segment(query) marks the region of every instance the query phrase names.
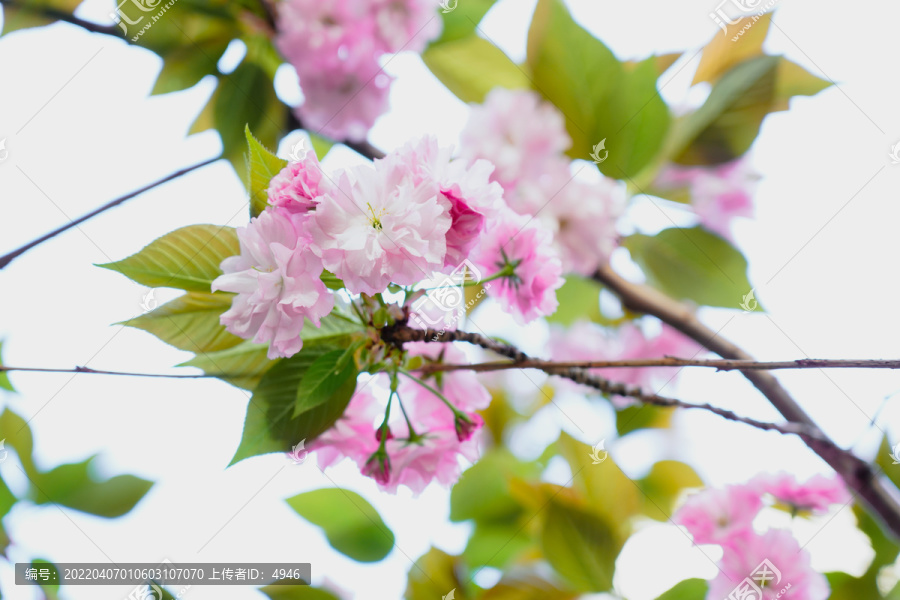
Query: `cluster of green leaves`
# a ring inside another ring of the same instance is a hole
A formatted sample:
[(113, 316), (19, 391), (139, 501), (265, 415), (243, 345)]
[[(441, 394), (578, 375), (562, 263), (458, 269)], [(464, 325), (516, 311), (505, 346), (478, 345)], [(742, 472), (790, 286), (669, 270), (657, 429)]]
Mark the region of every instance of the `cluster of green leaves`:
[[(426, 600), (456, 589), (456, 598), (486, 600), (544, 598), (559, 600), (576, 598), (585, 593), (611, 591), (617, 556), (637, 523), (644, 519), (667, 520), (681, 491), (702, 486), (702, 482), (689, 466), (675, 461), (658, 461), (644, 478), (632, 481), (619, 468), (611, 457), (595, 465), (591, 457), (592, 448), (563, 433), (536, 461), (523, 461), (501, 446), (494, 447), (466, 472), (451, 493), (450, 520), (473, 523), (473, 531), (463, 552), (455, 557), (433, 548), (417, 561), (417, 568), (410, 571), (406, 600)], [(543, 483), (539, 477), (552, 456), (560, 456), (568, 463), (573, 476), (566, 486)], [(475, 574), (486, 566), (506, 572), (497, 585), (484, 590), (472, 581)], [(550, 565), (555, 575), (551, 580), (538, 575), (546, 570), (537, 568), (538, 564)]]
[[(478, 24), (494, 1), (466, 2), (445, 17), (445, 34), (427, 49), (422, 57), (434, 74), (464, 102), (480, 102), (494, 86), (536, 91), (560, 110), (573, 143), (568, 155), (588, 161), (593, 145), (604, 139), (609, 158), (596, 166), (607, 176), (627, 181), (632, 192), (653, 194), (677, 202), (690, 201), (684, 189), (656, 190), (649, 186), (662, 166), (669, 163), (714, 167), (743, 156), (757, 136), (765, 115), (787, 109), (790, 97), (815, 94), (830, 84), (783, 57), (766, 55), (761, 49), (769, 28), (769, 16), (762, 17), (734, 44), (729, 36), (717, 35), (704, 49), (694, 83), (708, 83), (713, 87), (705, 103), (694, 111), (675, 119), (658, 91), (658, 78), (680, 57), (679, 53), (651, 57), (635, 62), (620, 61), (606, 45), (573, 20), (562, 0), (539, 0), (528, 34), (526, 63), (516, 64), (480, 32)], [(672, 227), (654, 235), (634, 234), (622, 242), (654, 286), (674, 298), (708, 306), (736, 308), (751, 288), (746, 276), (747, 261), (731, 243), (699, 227)], [(593, 302), (585, 310), (596, 311)], [(737, 31), (745, 22), (732, 26)]]
[[(3, 437), (3, 448), (0, 460), (6, 460), (13, 450), (29, 484), (23, 496), (17, 496), (0, 476), (0, 556), (5, 557), (10, 541), (3, 522), (18, 502), (25, 501), (38, 505), (51, 504), (106, 518), (120, 517), (131, 511), (152, 487), (153, 482), (131, 475), (118, 475), (105, 480), (98, 479), (93, 471), (94, 456), (80, 462), (64, 464), (48, 470), (39, 469), (33, 458), (34, 442), (31, 429), (23, 418), (7, 408), (0, 415), (0, 431)], [(59, 588), (58, 583), (49, 582), (41, 585), (43, 596), (49, 600), (57, 600)], [(40, 558), (32, 560), (31, 567), (56, 569), (52, 563)], [(12, 387), (6, 379), (0, 379), (0, 387), (12, 391)]]

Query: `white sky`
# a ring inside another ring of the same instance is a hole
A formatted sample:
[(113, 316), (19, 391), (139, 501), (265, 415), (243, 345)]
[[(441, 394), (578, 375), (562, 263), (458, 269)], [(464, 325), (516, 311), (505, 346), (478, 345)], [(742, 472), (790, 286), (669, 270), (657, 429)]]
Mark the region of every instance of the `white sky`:
[[(99, 454), (102, 474), (135, 473), (158, 483), (127, 517), (108, 521), (57, 507), (19, 504), (5, 522), (14, 541), (10, 558), (22, 562), (38, 556), (58, 562), (144, 562), (285, 561), (312, 562), (314, 584), (327, 577), (360, 598), (399, 598), (411, 562), (434, 544), (451, 553), (462, 550), (468, 528), (448, 524), (448, 492), (433, 486), (419, 498), (383, 495), (348, 464), (323, 474), (311, 463), (293, 467), (281, 456), (257, 457), (225, 470), (240, 438), (248, 394), (221, 382), (15, 373), (11, 377), (20, 395), (2, 394), (0, 401), (32, 421), (38, 464), (45, 468)], [(750, 262), (750, 276), (767, 316), (723, 309), (702, 309), (701, 319), (761, 359), (896, 357), (898, 287), (894, 265), (900, 166), (892, 165), (887, 152), (900, 138), (894, 58), (900, 5), (884, 1), (843, 5), (784, 0), (778, 5), (767, 47), (840, 84), (768, 118), (752, 151), (753, 164), (764, 177), (758, 189), (756, 218), (736, 224), (736, 239)], [(186, 92), (148, 98), (161, 62), (154, 54), (65, 24), (0, 37), (0, 139), (7, 138), (8, 159), (0, 165), (0, 253), (6, 252), (118, 196), (220, 151), (216, 133), (183, 136), (213, 88), (207, 81)], [(246, 219), (244, 190), (228, 163), (221, 162), (141, 196), (25, 254), (0, 273), (0, 332), (7, 364), (166, 372), (188, 356), (141, 331), (110, 325), (137, 315), (144, 288), (93, 264), (123, 258), (164, 233), (192, 223), (242, 224)], [(645, 435), (606, 447), (628, 473), (638, 477), (658, 458), (686, 459), (712, 484), (743, 481), (760, 471), (787, 469), (803, 476), (828, 469), (796, 440), (759, 432), (697, 411), (678, 415), (678, 428), (664, 437)], [(837, 442), (870, 457), (885, 429), (900, 437), (898, 400), (887, 402), (874, 429), (868, 421), (900, 386), (900, 374), (884, 371), (780, 372), (778, 377)], [(718, 30), (709, 18), (712, 2), (599, 2), (569, 1), (576, 18), (624, 59), (686, 49), (689, 57)], [(362, 566), (331, 550), (318, 530), (291, 512), (282, 499), (303, 491), (336, 484), (356, 490), (372, 501), (397, 536), (397, 547), (384, 562)], [(392, 111), (377, 122), (370, 141), (388, 149), (424, 132), (436, 133), (443, 143), (454, 144), (468, 110), (432, 77), (416, 55), (400, 55), (387, 66), (398, 79), (392, 92)], [(650, 600), (682, 578), (713, 575), (712, 565), (672, 526), (653, 525), (629, 541), (618, 564), (617, 591), (631, 600)], [(710, 402), (759, 419), (775, 419), (775, 411), (738, 375), (696, 371), (685, 374), (674, 392), (687, 401)], [(824, 520), (796, 531), (821, 569), (857, 569), (867, 552), (845, 510), (825, 527)], [(521, 60), (534, 0), (502, 0), (483, 22), (486, 33), (516, 60)], [(571, 398), (559, 404), (586, 432), (569, 431), (590, 443), (614, 433), (607, 412)], [(556, 410), (542, 412), (515, 439), (515, 448), (534, 455), (570, 421)], [(475, 313), (480, 325), (538, 351), (546, 333), (540, 326), (514, 332), (503, 319)], [(188, 595), (195, 600), (263, 597), (247, 587), (194, 587)], [(69, 587), (66, 596), (75, 600), (123, 598), (131, 587)], [(635, 208), (635, 218), (650, 231), (670, 225), (670, 219), (646, 201)], [(669, 103), (683, 103), (696, 59), (662, 90)], [(9, 598), (31, 598), (30, 590), (13, 587), (11, 568), (0, 562), (0, 590)], [(113, 3), (90, 0), (79, 15), (103, 20)], [(0, 472), (21, 492), (21, 473), (7, 460)], [(336, 150), (328, 161), (332, 168), (356, 157)], [(558, 464), (546, 476), (554, 482), (566, 474)]]

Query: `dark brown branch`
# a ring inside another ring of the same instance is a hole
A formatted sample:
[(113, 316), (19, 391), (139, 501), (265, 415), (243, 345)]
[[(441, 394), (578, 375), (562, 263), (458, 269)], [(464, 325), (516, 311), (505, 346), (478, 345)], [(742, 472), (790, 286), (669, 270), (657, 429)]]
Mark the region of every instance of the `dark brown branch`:
[[(385, 342), (400, 347), (406, 342), (417, 341), (430, 341), (445, 342), (462, 341), (476, 345), (512, 359), (514, 363), (504, 363), (507, 368), (537, 368), (551, 375), (563, 377), (598, 390), (605, 394), (629, 397), (644, 403), (662, 406), (706, 410), (726, 419), (746, 424), (764, 430), (796, 435), (808, 442), (820, 445), (831, 443), (816, 427), (798, 423), (790, 423), (778, 424), (759, 421), (738, 415), (731, 411), (719, 408), (709, 404), (694, 404), (646, 392), (638, 387), (615, 382), (593, 375), (582, 369), (561, 367), (557, 364), (534, 360), (513, 346), (502, 343), (482, 335), (463, 331), (443, 331), (414, 329), (402, 323), (382, 329), (382, 338)], [(428, 371), (430, 367), (423, 367), (420, 371)]]
[[(617, 296), (625, 307), (631, 311), (653, 315), (724, 358), (734, 360), (753, 360), (752, 356), (700, 322), (689, 308), (648, 286), (629, 282), (616, 273), (607, 265), (598, 269), (593, 278)], [(894, 485), (878, 476), (871, 465), (837, 446), (832, 441), (822, 442), (805, 439), (806, 443), (841, 476), (847, 485), (858, 494), (896, 539), (900, 539), (900, 493)], [(815, 423), (771, 373), (761, 370), (743, 370), (743, 374), (771, 403), (787, 421), (818, 429)]]
[(104, 375), (127, 376), (157, 378), (165, 378), (188, 379), (207, 378), (222, 377), (224, 374), (156, 374), (99, 370), (87, 367), (77, 366), (71, 369), (56, 368), (23, 367), (7, 366), (0, 365), (0, 372), (31, 372), (54, 373), (79, 373)]
[[(359, 142), (348, 140), (338, 142), (371, 160), (385, 157), (384, 152), (372, 145), (367, 141)], [(301, 129), (308, 130), (307, 128), (294, 113), (292, 109), (289, 113), (287, 126), (288, 130)]]
[(34, 247), (112, 208), (153, 188), (219, 160), (217, 157), (180, 170), (130, 193), (116, 199), (81, 217), (72, 221), (5, 255), (0, 258), (0, 271), (17, 257)]
[(542, 370), (564, 368), (590, 369), (621, 368), (670, 367), (674, 368), (695, 367), (714, 368), (718, 371), (747, 370), (762, 370), (844, 368), (887, 369), (900, 369), (900, 360), (864, 359), (802, 359), (786, 361), (767, 361), (712, 359), (686, 359), (667, 356), (662, 358), (646, 359), (588, 361), (554, 361), (532, 360), (520, 362), (512, 362), (500, 361), (468, 364), (431, 363), (418, 370), (425, 373), (444, 371), (469, 370), (479, 372), (489, 372), (510, 369), (533, 368)]
[[(123, 35), (118, 27), (114, 25), (101, 25), (81, 19), (68, 12), (47, 6), (30, 6), (23, 3), (12, 0), (0, 0), (0, 5), (42, 15), (48, 18), (63, 21), (80, 27), (90, 32), (113, 36), (119, 38), (123, 38)], [(9, 17), (6, 13), (3, 20), (8, 21)]]

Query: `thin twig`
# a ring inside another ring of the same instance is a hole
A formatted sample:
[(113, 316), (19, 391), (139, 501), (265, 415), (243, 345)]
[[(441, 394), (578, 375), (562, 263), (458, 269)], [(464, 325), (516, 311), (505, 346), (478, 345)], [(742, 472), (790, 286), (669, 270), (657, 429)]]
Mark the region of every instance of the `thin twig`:
[(621, 360), (585, 361), (555, 361), (533, 360), (518, 362), (498, 361), (468, 364), (430, 363), (418, 369), (424, 373), (447, 371), (468, 370), (478, 372), (488, 372), (511, 369), (532, 368), (541, 370), (567, 368), (588, 369), (666, 367), (678, 368), (689, 367), (699, 367), (714, 368), (718, 371), (747, 370), (815, 369), (828, 368), (900, 369), (900, 360), (894, 359), (803, 359), (784, 361), (767, 361), (712, 359), (689, 359), (667, 356), (661, 358)]
[[(115, 25), (101, 25), (79, 18), (68, 12), (47, 6), (33, 6), (11, 0), (0, 0), (0, 5), (33, 13), (42, 15), (51, 19), (55, 19), (73, 24), (91, 32), (107, 35), (119, 38), (125, 37)], [(9, 21), (9, 16), (4, 13), (4, 21)]]
[(217, 157), (180, 170), (130, 193), (116, 199), (81, 217), (72, 221), (5, 255), (0, 258), (0, 271), (17, 257), (34, 247), (118, 205), (153, 188), (217, 161), (221, 158)]
[[(503, 363), (505, 367), (526, 368), (526, 365), (542, 370), (550, 375), (560, 376), (593, 388), (607, 394), (633, 398), (644, 403), (662, 406), (706, 410), (726, 419), (743, 423), (764, 430), (797, 435), (809, 443), (822, 444), (831, 443), (816, 427), (800, 423), (790, 423), (778, 424), (759, 421), (738, 415), (731, 411), (708, 404), (694, 404), (646, 392), (638, 387), (611, 381), (591, 374), (581, 368), (565, 367), (559, 364), (533, 360), (515, 347), (475, 333), (445, 330), (443, 331), (414, 329), (403, 323), (398, 324), (382, 329), (382, 338), (385, 342), (400, 346), (407, 342), (418, 341), (432, 341), (443, 342), (464, 341), (492, 351), (512, 359), (514, 363)], [(424, 366), (420, 371), (439, 370)]]
[[(71, 369), (59, 368), (23, 367), (8, 366), (0, 365), (0, 372), (32, 372), (55, 373), (77, 373), (120, 376), (127, 376), (157, 378), (191, 379), (204, 378), (222, 377), (224, 374), (158, 374), (101, 370), (81, 366), (77, 366)], [(238, 375), (227, 374), (224, 376), (232, 376), (237, 377)]]
[[(593, 278), (617, 296), (625, 308), (635, 312), (653, 315), (725, 359), (738, 360), (753, 360), (752, 356), (699, 321), (691, 309), (651, 287), (627, 281), (616, 273), (607, 265), (598, 269)], [(896, 539), (900, 539), (900, 491), (884, 477), (878, 477), (873, 466), (829, 441), (825, 442), (805, 440), (807, 444), (841, 476), (849, 488), (855, 490), (885, 527)], [(817, 428), (816, 424), (772, 374), (763, 370), (742, 370), (742, 374), (762, 393), (787, 421)]]

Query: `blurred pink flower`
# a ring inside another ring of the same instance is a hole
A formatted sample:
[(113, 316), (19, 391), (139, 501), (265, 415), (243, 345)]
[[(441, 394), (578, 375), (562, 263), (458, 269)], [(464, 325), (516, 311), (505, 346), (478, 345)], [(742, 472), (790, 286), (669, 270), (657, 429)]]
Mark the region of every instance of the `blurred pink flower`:
[(378, 37), (384, 45), (384, 51), (393, 53), (403, 50), (419, 53), (424, 50), (427, 43), (438, 36), (442, 29), (442, 20), (437, 12), (438, 1), (432, 0), (374, 0), (372, 4)]
[(672, 164), (664, 168), (657, 177), (654, 186), (662, 190), (688, 187), (691, 198), (691, 206), (704, 227), (728, 240), (732, 240), (730, 227), (734, 217), (753, 217), (753, 195), (759, 175), (753, 171), (745, 157), (716, 167), (683, 167)]
[[(663, 324), (660, 333), (649, 339), (638, 326), (631, 322), (627, 322), (614, 329), (602, 327), (592, 322), (578, 321), (567, 329), (552, 328), (548, 352), (555, 360), (582, 361), (626, 360), (670, 356), (693, 358), (704, 351), (700, 345), (668, 325)], [(678, 375), (679, 369), (663, 367), (626, 368), (595, 369), (591, 371), (603, 378), (640, 387), (647, 391), (657, 393)], [(619, 403), (631, 400), (622, 399)]]
[(484, 268), (485, 277), (497, 274), (506, 264), (513, 266), (513, 274), (490, 282), (487, 294), (498, 299), (504, 309), (512, 315), (518, 323), (523, 324), (554, 313), (558, 306), (556, 292), (563, 284), (561, 262), (552, 247), (552, 235), (537, 221), (506, 209), (497, 218), (490, 221), (478, 245), (473, 251), (471, 258), (476, 264)]
[(413, 285), (442, 269), (446, 252), (446, 233), (451, 224), (448, 202), (430, 185), (414, 185), (401, 170), (380, 168), (376, 163), (376, 168), (362, 166), (343, 172), (338, 179), (337, 189), (322, 196), (310, 224), (314, 251), (321, 257), (326, 268), (341, 279), (350, 293), (376, 294), (384, 291), (391, 281), (401, 285)]
[(323, 269), (321, 261), (309, 248), (309, 239), (301, 233), (302, 216), (290, 214), (282, 209), (267, 209), (246, 226), (237, 228), (241, 254), (227, 258), (220, 264), (224, 273), (212, 282), (211, 290), (236, 293), (230, 309), (221, 315), (220, 320), (227, 330), (237, 336), (259, 343), (269, 342), (268, 358), (289, 357), (300, 350), (303, 344), (300, 335), (304, 325), (304, 319), (308, 319), (318, 326), (321, 318), (333, 309), (333, 297), (319, 278)]
[(352, 397), (342, 417), (337, 420), (331, 428), (306, 445), (309, 452), (316, 451), (318, 466), (323, 469), (337, 463), (347, 456), (362, 467), (378, 448), (379, 442), (376, 436), (376, 428), (383, 418), (384, 408), (374, 395), (372, 389), (364, 384)]
[(590, 275), (601, 265), (606, 263), (617, 245), (618, 236), (616, 222), (625, 207), (624, 187), (614, 180), (602, 176), (601, 181), (588, 183), (573, 179), (547, 202), (545, 209), (538, 215), (554, 233), (554, 240), (562, 262), (563, 272)]
[(521, 179), (533, 180), (537, 174), (545, 172), (546, 163), (560, 157), (561, 153), (571, 146), (571, 140), (566, 132), (563, 117), (553, 105), (542, 101), (536, 92), (524, 90), (513, 90), (497, 87), (487, 95), (483, 104), (472, 107), (468, 122), (461, 135), (461, 155), (469, 160), (486, 159), (497, 166), (493, 176), (506, 190), (513, 189)]
[(724, 488), (708, 488), (690, 497), (672, 518), (674, 522), (685, 527), (692, 536), (696, 544), (723, 544), (742, 532), (752, 531), (752, 523), (762, 507), (762, 502), (756, 490), (740, 485), (732, 485)]
[(792, 506), (797, 511), (810, 511), (821, 514), (827, 513), (832, 504), (846, 504), (853, 500), (843, 481), (836, 476), (815, 475), (803, 483), (798, 482), (794, 476), (786, 472), (780, 472), (773, 474), (760, 474), (749, 483), (760, 493), (769, 493), (779, 501)]
[(309, 152), (304, 160), (297, 162), (291, 162), (272, 178), (267, 189), (268, 202), (271, 206), (284, 208), (292, 212), (304, 213), (315, 207), (317, 197), (320, 195), (320, 186), (326, 186), (328, 182), (327, 177), (323, 185), (322, 180), (322, 170), (314, 153)]
[[(716, 600), (735, 597), (750, 597), (762, 600), (824, 600), (829, 597), (830, 589), (826, 578), (811, 568), (809, 552), (803, 550), (789, 531), (775, 529), (760, 535), (747, 530), (733, 536), (723, 544), (724, 555), (719, 564), (720, 573), (710, 583), (707, 600)], [(748, 577), (762, 592), (762, 596), (729, 595), (737, 588), (747, 588), (751, 584), (744, 582)]]
[(428, 431), (419, 442), (409, 443), (401, 439), (388, 441), (387, 446), (392, 468), (390, 481), (380, 486), (383, 490), (395, 493), (400, 485), (404, 485), (418, 496), (433, 480), (444, 486), (449, 486), (457, 481), (462, 471), (460, 457), (473, 464), (479, 458), (479, 437), (477, 433), (465, 442), (459, 442), (451, 419), (449, 428), (433, 429)]

